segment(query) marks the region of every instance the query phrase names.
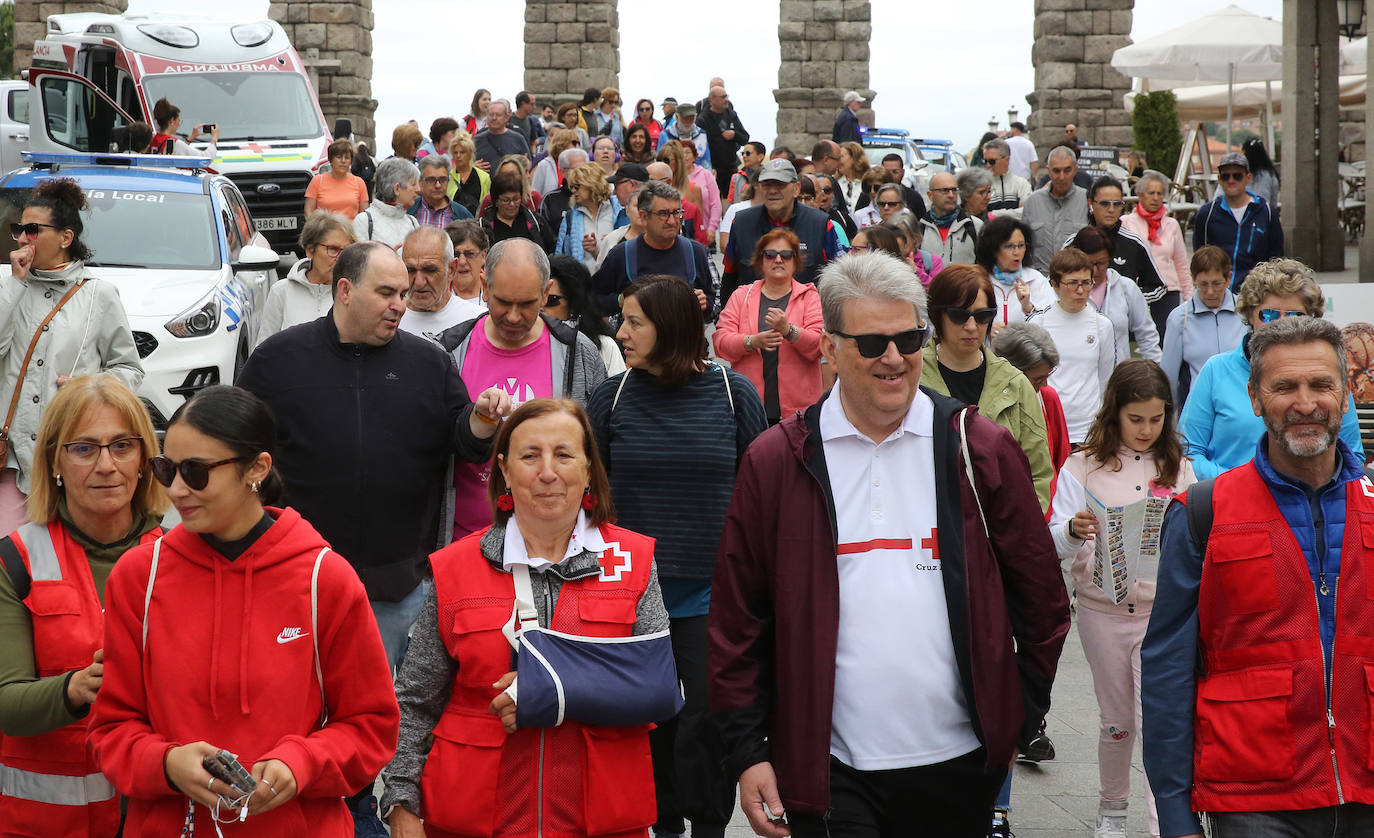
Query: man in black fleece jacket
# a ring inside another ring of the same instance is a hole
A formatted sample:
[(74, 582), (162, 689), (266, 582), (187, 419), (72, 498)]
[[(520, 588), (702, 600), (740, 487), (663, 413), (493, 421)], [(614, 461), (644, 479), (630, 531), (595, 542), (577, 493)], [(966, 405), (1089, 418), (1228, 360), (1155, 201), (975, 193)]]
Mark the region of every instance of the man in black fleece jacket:
[(428, 556), (438, 545), (438, 522), (449, 455), (474, 463), (486, 458), (500, 418), (510, 411), (509, 396), (492, 388), (472, 402), (451, 357), (434, 343), (397, 329), (410, 284), (404, 264), (392, 249), (375, 242), (359, 242), (342, 251), (333, 271), (334, 307), (327, 316), (285, 330), (265, 340), (250, 356), (236, 383), (268, 402), (278, 422), (278, 447), (274, 461), (286, 483), (284, 503), (296, 509), (354, 566), (367, 589), (392, 666), (399, 667), (408, 630), (422, 603)]

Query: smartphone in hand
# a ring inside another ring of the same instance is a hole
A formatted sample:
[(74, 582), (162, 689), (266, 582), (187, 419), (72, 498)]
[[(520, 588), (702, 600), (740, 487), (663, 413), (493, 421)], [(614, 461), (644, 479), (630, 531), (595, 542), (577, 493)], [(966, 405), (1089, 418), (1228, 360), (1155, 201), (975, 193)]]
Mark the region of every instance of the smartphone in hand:
[(251, 794), (257, 787), (258, 783), (244, 767), (239, 763), (235, 756), (222, 749), (216, 753), (208, 755), (203, 759), (202, 764), (206, 771), (216, 778), (229, 785), (242, 794)]

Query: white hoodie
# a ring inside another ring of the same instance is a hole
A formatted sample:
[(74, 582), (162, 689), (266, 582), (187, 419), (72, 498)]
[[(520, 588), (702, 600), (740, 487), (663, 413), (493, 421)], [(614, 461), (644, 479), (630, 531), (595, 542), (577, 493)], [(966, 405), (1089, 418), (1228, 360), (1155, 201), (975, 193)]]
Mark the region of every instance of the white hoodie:
[(329, 312), (332, 307), (332, 284), (317, 284), (310, 282), (306, 275), (312, 264), (309, 258), (297, 261), (285, 278), (273, 284), (262, 313), (261, 325), (253, 348), (278, 332), (295, 325), (317, 319)]
[(355, 216), (352, 225), (359, 241), (375, 240), (399, 250), (408, 234), (418, 227), (418, 221), (403, 209), (375, 198), (368, 208)]

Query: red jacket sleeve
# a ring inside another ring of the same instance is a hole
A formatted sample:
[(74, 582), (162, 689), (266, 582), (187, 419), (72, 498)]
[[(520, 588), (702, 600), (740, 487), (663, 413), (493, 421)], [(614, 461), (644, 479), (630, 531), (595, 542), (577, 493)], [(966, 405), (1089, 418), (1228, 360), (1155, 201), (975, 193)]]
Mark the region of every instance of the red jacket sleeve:
[(305, 736), (291, 735), (283, 738), (261, 758), (282, 760), (293, 772), (302, 797), (336, 797), (349, 795), (371, 782), (394, 755), (398, 740), (399, 710), (382, 641), (361, 581), (343, 557), (330, 551), (321, 567), (319, 580), (320, 624), (320, 655), (328, 720), (322, 728)]
[(818, 292), (803, 296), (804, 303), (797, 320), (792, 321), (798, 327), (798, 339), (793, 345), (795, 349), (804, 359), (815, 361), (821, 357), (820, 341), (823, 324), (822, 308)]
[(105, 598), (104, 674), (98, 700), (94, 704), (88, 737), (101, 770), (123, 796), (142, 799), (180, 795), (166, 780), (163, 765), (166, 752), (180, 743), (168, 739), (154, 731), (149, 723), (147, 697), (144, 689), (142, 643), (143, 603), (151, 560), (151, 547), (139, 547), (124, 556), (116, 565), (107, 582)]

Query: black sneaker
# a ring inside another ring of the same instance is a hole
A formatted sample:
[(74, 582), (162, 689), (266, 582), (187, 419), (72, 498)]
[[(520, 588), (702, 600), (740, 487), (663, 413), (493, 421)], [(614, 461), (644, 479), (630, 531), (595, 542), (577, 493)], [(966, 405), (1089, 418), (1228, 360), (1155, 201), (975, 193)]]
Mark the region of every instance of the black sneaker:
[(999, 810), (994, 812), (992, 824), (988, 834), (988, 838), (1015, 838), (1014, 834), (1011, 830), (1007, 813)]
[(370, 794), (358, 801), (355, 807), (349, 808), (354, 820), (354, 838), (389, 838), (387, 831), (378, 816), (378, 802), (375, 796)]
[(1051, 761), (1055, 759), (1055, 747), (1046, 733), (1046, 724), (1042, 722), (1037, 735), (1031, 739), (1026, 748), (1019, 758), (1023, 761), (1037, 763), (1045, 761)]

